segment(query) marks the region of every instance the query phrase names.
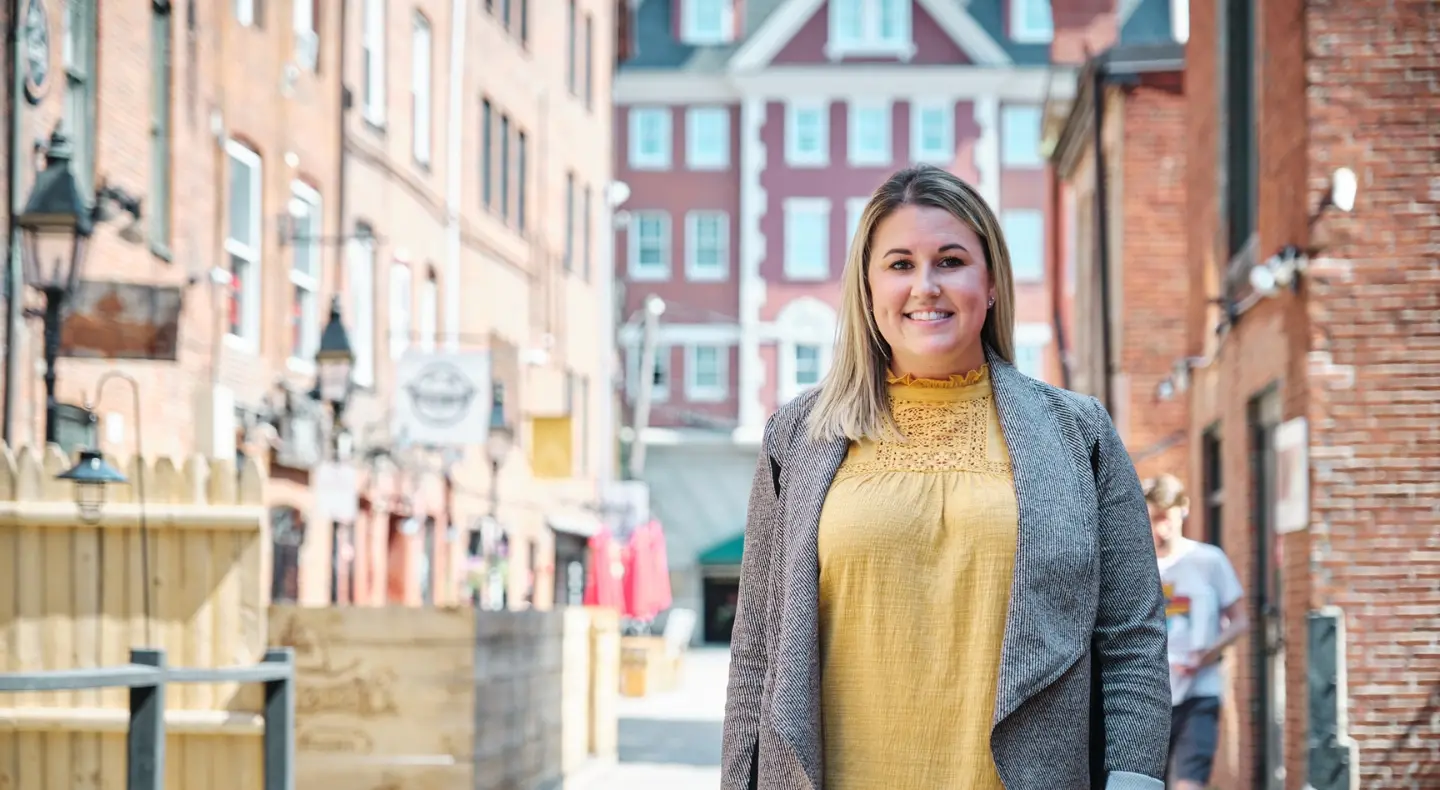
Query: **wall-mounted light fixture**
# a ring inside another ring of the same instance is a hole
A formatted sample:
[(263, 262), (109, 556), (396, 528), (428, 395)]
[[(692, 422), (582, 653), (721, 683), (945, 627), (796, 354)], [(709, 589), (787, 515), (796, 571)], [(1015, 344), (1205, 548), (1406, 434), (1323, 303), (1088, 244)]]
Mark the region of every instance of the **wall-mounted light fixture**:
[[(1319, 248), (1307, 250), (1291, 244), (1251, 268), (1248, 277), (1254, 296), (1262, 299), (1277, 295), (1286, 288), (1297, 289), (1301, 275), (1307, 271), (1310, 257)], [(1347, 214), (1354, 209), (1358, 191), (1358, 180), (1354, 171), (1346, 167), (1340, 167), (1332, 174), (1330, 187), (1309, 222), (1312, 227), (1324, 214), (1333, 209)], [(1243, 303), (1247, 308), (1253, 304), (1253, 299)]]

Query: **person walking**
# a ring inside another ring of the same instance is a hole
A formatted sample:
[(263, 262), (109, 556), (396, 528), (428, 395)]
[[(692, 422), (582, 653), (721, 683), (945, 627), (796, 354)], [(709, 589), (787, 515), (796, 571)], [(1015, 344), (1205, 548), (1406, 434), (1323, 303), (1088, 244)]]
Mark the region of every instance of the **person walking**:
[(1183, 485), (1172, 475), (1161, 475), (1145, 482), (1144, 489), (1166, 604), (1170, 674), (1173, 707), (1168, 777), (1176, 790), (1204, 790), (1209, 783), (1218, 742), (1219, 718), (1224, 685), (1220, 664), (1224, 651), (1249, 628), (1243, 601), (1243, 589), (1227, 556), (1219, 547), (1183, 537), (1182, 530), (1189, 503)]
[(1049, 386), (1018, 371), (1013, 362), (1014, 291), (1008, 251), (994, 213), (972, 186), (940, 168), (921, 166), (896, 172), (875, 192), (862, 213), (843, 273), (834, 364), (819, 386), (781, 408), (767, 423), (750, 495), (722, 745), (722, 790), (1160, 790), (1171, 719), (1163, 596), (1140, 481), (1105, 409), (1094, 399)]

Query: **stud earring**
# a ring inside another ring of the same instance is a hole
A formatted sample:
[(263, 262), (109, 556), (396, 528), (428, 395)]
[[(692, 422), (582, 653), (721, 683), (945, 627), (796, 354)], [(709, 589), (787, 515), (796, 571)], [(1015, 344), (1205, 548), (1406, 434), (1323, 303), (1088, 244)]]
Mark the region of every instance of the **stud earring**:
[(989, 298), (987, 307), (992, 308), (993, 308), (995, 303), (995, 299), (993, 296)]

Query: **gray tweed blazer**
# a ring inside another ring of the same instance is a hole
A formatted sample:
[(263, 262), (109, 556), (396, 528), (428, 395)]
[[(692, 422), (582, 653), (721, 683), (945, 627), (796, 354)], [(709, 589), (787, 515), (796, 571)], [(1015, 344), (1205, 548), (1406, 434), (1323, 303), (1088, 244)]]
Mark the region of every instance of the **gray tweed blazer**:
[[(1007, 790), (1162, 790), (1171, 716), (1164, 605), (1146, 507), (1134, 467), (1101, 403), (1029, 378), (992, 353), (987, 353), (1000, 421), (1010, 452), (1019, 512), (1017, 556), (992, 725), (992, 754)], [(823, 790), (818, 634), (818, 518), (830, 484), (847, 450), (845, 441), (817, 445), (805, 436), (805, 419), (816, 399), (812, 391), (785, 406), (768, 421), (750, 498), (723, 737), (722, 790)]]

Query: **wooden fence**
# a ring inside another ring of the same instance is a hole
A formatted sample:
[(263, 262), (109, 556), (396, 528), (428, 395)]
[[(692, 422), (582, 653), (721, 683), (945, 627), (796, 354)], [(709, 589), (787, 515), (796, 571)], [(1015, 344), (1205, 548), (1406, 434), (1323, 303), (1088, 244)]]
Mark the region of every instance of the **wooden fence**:
[[(171, 666), (200, 669), (246, 666), (261, 662), (266, 646), (263, 474), (251, 460), (238, 470), (231, 461), (193, 458), (178, 466), (168, 458), (117, 464), (132, 483), (111, 486), (98, 523), (88, 525), (80, 520), (71, 484), (54, 478), (71, 463), (54, 445), (41, 458), (28, 448), (0, 452), (0, 672), (84, 669), (128, 664), (132, 648), (163, 649)], [(0, 696), (0, 790), (124, 789), (125, 733), (130, 716), (126, 689), (27, 692)], [(262, 785), (262, 702), (260, 688), (229, 683), (175, 685), (166, 696), (166, 785), (213, 790), (258, 790)], [(140, 525), (148, 527), (150, 612), (146, 617)], [(139, 502), (134, 484), (144, 474), (145, 502)]]

